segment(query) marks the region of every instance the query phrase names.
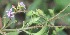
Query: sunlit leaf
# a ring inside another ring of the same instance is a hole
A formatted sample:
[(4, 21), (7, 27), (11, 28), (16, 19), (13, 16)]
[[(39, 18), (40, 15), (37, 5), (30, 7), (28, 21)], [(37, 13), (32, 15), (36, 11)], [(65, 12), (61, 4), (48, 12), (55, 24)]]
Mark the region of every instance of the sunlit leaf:
[(52, 9), (48, 9), (52, 17), (53, 15), (54, 17), (54, 10)]
[(8, 35), (18, 35), (19, 32), (10, 32), (8, 33), (6, 34)]
[(35, 11), (30, 10), (32, 11), (27, 12), (26, 14), (27, 16), (31, 16), (35, 13), (32, 13)]
[(46, 32), (48, 32), (49, 27), (45, 26), (40, 30), (40, 31), (33, 35), (42, 35)]

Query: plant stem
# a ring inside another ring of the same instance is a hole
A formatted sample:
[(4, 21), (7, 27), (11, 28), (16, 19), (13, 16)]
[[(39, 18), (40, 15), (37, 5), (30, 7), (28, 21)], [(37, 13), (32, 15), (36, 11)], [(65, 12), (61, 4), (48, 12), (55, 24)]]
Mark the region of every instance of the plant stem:
[[(12, 31), (23, 30), (21, 31), (25, 30), (37, 28), (42, 28), (44, 26), (34, 26), (25, 28), (21, 29), (23, 28), (19, 29), (4, 29), (1, 31), (11, 31), (14, 32)], [(48, 25), (48, 27), (65, 27), (66, 29), (70, 28), (70, 26), (54, 26)]]
[(58, 16), (67, 9), (70, 5), (70, 2), (65, 8), (56, 15), (48, 20), (46, 21), (51, 21), (55, 19), (56, 17), (57, 19), (57, 15)]

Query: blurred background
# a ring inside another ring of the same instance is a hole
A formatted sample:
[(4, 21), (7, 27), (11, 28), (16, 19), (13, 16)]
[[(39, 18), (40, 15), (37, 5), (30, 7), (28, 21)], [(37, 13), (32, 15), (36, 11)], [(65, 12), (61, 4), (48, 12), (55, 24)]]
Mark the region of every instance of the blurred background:
[[(4, 13), (5, 9), (8, 3), (9, 4), (9, 3), (11, 4), (17, 6), (18, 2), (24, 2), (25, 5), (26, 7), (26, 12), (30, 11), (32, 10), (35, 11), (36, 9), (41, 9), (46, 14), (47, 17), (49, 15), (50, 17), (52, 17), (48, 9), (51, 9), (54, 10), (54, 15), (55, 15), (60, 12), (63, 9), (70, 3), (70, 0), (0, 0), (0, 17), (2, 17)], [(69, 26), (70, 25), (70, 15), (66, 16), (64, 18), (61, 19), (58, 19), (56, 20), (54, 25), (56, 25), (56, 26), (61, 26), (62, 25), (62, 26)], [(67, 8), (64, 12), (62, 12), (58, 17), (64, 16), (66, 13), (70, 13), (70, 7)], [(65, 33), (67, 33), (67, 35), (70, 35), (70, 29), (64, 29)], [(2, 27), (2, 20), (0, 20), (0, 27)], [(20, 16), (18, 16), (20, 18), (21, 17), (21, 15)], [(0, 19), (2, 19), (2, 18), (0, 18)], [(21, 19), (19, 19), (20, 21)], [(60, 35), (62, 35), (61, 33)], [(24, 20), (25, 18), (24, 19), (22, 18)], [(24, 16), (25, 17), (25, 16)], [(18, 18), (17, 18), (18, 19)]]

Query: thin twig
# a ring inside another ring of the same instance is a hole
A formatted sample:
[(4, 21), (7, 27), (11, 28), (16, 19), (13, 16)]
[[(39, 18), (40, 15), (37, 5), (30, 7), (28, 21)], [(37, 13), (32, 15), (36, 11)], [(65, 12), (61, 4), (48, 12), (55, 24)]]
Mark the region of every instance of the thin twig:
[[(33, 27), (29, 27), (21, 29), (4, 29), (1, 31), (11, 31), (14, 32), (12, 31), (23, 30), (21, 31), (25, 30), (37, 28), (42, 28), (44, 26), (31, 26)], [(52, 26), (48, 25), (48, 27), (65, 27), (65, 29), (66, 29), (70, 28), (70, 26)]]
[(9, 18), (8, 25), (1, 29), (4, 29), (10, 26), (12, 23), (10, 23), (11, 19), (10, 20)]
[(53, 19), (52, 21), (57, 19), (61, 19), (65, 17), (66, 16), (70, 15), (70, 13), (66, 13), (64, 16), (58, 17)]
[[(32, 26), (34, 27), (29, 27), (21, 29), (18, 29), (19, 30), (27, 30), (28, 29), (39, 28), (44, 26)], [(50, 21), (56, 17), (65, 10), (69, 5), (61, 11), (60, 12), (60, 13), (59, 13), (53, 17), (49, 20), (47, 21)], [(6, 29), (1, 30), (4, 31), (17, 31), (17, 29)], [(61, 27), (70, 28), (70, 26), (48, 26), (51, 27)], [(69, 14), (70, 14), (70, 13), (69, 13), (64, 15), (67, 16)]]
[[(10, 18), (9, 21), (6, 23), (4, 23), (4, 26), (0, 29), (5, 29), (6, 28), (6, 24), (9, 23), (10, 22)], [(4, 17), (4, 21), (5, 19), (7, 17)]]
[[(31, 26), (33, 27), (29, 27), (21, 29), (4, 29), (1, 31), (11, 31), (14, 32), (12, 31), (22, 30), (26, 30), (36, 28), (42, 28), (44, 26)], [(69, 2), (69, 5), (66, 7), (56, 15), (50, 19), (46, 21), (49, 21), (47, 22), (54, 20), (54, 18), (55, 18), (68, 8), (68, 7), (70, 4)], [(61, 27), (70, 28), (70, 26), (56, 26), (46, 25), (49, 27)], [(69, 14), (70, 14), (70, 13), (66, 14), (65, 16)]]
[(70, 2), (65, 8), (56, 15), (48, 20), (46, 21), (51, 21), (55, 18), (57, 18), (57, 16), (58, 16), (67, 9), (70, 5)]

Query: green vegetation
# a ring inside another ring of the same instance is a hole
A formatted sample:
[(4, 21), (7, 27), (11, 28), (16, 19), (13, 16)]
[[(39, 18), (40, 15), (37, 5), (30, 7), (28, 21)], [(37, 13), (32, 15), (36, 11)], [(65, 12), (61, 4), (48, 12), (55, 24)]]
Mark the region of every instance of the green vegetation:
[[(47, 0), (35, 0), (32, 2), (33, 3), (29, 5), (31, 6), (27, 6), (29, 8), (26, 9), (26, 5), (25, 6), (23, 2), (19, 2), (17, 3), (16, 0), (11, 2), (15, 2), (14, 5), (15, 3), (19, 4), (17, 6), (13, 5), (12, 4), (12, 3), (9, 2), (8, 5), (7, 3), (4, 11), (2, 15), (3, 15), (2, 18), (2, 27), (0, 29), (0, 35), (19, 35), (19, 32), (20, 34), (25, 35), (68, 35), (70, 34), (66, 32), (70, 32), (70, 31), (65, 32), (67, 31), (64, 30), (69, 30), (70, 26), (69, 27), (70, 23), (70, 0), (53, 0), (55, 1)], [(16, 14), (18, 14), (17, 17), (16, 19)], [(23, 31), (23, 33), (20, 33), (21, 32)], [(1, 2), (3, 0), (0, 1)], [(28, 12), (25, 12), (26, 11)]]

